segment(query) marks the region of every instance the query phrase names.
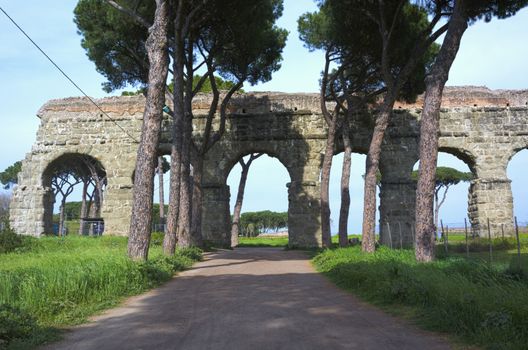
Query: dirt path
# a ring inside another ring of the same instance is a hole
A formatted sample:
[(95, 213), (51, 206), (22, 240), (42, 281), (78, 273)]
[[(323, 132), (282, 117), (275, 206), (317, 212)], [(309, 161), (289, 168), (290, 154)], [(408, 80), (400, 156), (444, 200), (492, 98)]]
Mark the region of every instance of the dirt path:
[(441, 339), (419, 330), (364, 303), (337, 288), (314, 270), (305, 254), (301, 252), (266, 248), (241, 248), (234, 251), (222, 251), (206, 255), (206, 260), (195, 265), (193, 269), (184, 272), (162, 287), (140, 296), (129, 299), (125, 304), (93, 319), (91, 323), (72, 329), (62, 342), (49, 345), (47, 349), (157, 349), (235, 350), (242, 349), (256, 350), (261, 349), (380, 349), (450, 349), (449, 345)]

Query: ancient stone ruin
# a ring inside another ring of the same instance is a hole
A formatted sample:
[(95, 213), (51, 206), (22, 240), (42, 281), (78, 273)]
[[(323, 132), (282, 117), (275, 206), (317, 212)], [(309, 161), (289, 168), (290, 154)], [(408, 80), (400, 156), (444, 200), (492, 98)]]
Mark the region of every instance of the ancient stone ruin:
[[(291, 180), (287, 187), (289, 202), (289, 241), (291, 246), (313, 247), (321, 244), (319, 195), (320, 187), (320, 172), (327, 129), (320, 112), (318, 94), (250, 93), (238, 95), (232, 101), (225, 136), (207, 154), (204, 170), (203, 234), (205, 239), (225, 245), (230, 243), (230, 188), (226, 184), (228, 174), (241, 157), (254, 152), (263, 152), (278, 159), (287, 168)], [(51, 232), (53, 201), (50, 183), (50, 171), (59, 164), (63, 165), (80, 155), (96, 160), (106, 174), (107, 182), (101, 213), (105, 223), (105, 234), (126, 235), (130, 220), (134, 169), (145, 98), (137, 97), (114, 97), (97, 100), (98, 105), (120, 126), (109, 120), (85, 98), (71, 98), (49, 101), (37, 112), (41, 122), (35, 143), (25, 159), (11, 206), (11, 224), (17, 233), (36, 236)], [(491, 223), (492, 236), (500, 235), (501, 226), (509, 233), (512, 227), (513, 208), (510, 182), (506, 174), (508, 162), (516, 153), (528, 146), (528, 91), (493, 91), (479, 86), (446, 89), (441, 114), (440, 150), (455, 155), (469, 166), (475, 177), (470, 186), (468, 216), (475, 233), (487, 226), (487, 218)], [(413, 244), (415, 183), (411, 178), (412, 169), (418, 158), (418, 141), (421, 100), (412, 105), (397, 105), (384, 142), (380, 168), (382, 175), (380, 198), (380, 233), (382, 242)], [(353, 152), (367, 153), (371, 134), (371, 124), (365, 116), (358, 115), (350, 124)], [(208, 108), (209, 95), (201, 95), (194, 101), (195, 129), (200, 131)], [(166, 116), (159, 154), (170, 154), (170, 119)], [(401, 225), (402, 238), (397, 232), (387, 233), (387, 223)]]

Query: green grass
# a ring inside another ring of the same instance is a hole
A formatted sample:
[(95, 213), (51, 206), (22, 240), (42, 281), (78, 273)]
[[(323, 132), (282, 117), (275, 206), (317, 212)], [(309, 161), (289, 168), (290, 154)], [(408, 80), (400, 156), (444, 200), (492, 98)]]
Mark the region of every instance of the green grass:
[[(239, 243), (238, 247), (284, 247), (288, 246), (288, 236), (272, 237), (267, 236), (265, 237), (260, 237), (239, 237)], [(348, 235), (348, 239), (355, 238), (361, 239), (361, 235)], [(338, 236), (332, 236), (332, 241), (334, 244), (338, 244)]]
[[(24, 339), (11, 340), (10, 348), (22, 348), (56, 337), (58, 328), (78, 324), (85, 321), (87, 317), (107, 308), (117, 305), (124, 297), (141, 293), (170, 279), (174, 272), (184, 270), (201, 257), (201, 251), (194, 249), (178, 251), (174, 257), (168, 258), (162, 255), (159, 237), (153, 237), (148, 261), (144, 263), (134, 263), (126, 257), (127, 238), (106, 236), (96, 238), (71, 235), (65, 238), (49, 237), (38, 239), (25, 238), (25, 244), (14, 253), (0, 254), (0, 306), (8, 305), (7, 316), (1, 319), (2, 311), (0, 307), (0, 320), (10, 324), (9, 315), (13, 314), (10, 307), (22, 315), (28, 314), (36, 320), (36, 325)], [(7, 342), (2, 343), (2, 335), (0, 331), (0, 348), (5, 347)]]
[(527, 278), (489, 264), (457, 257), (451, 257), (424, 264), (416, 263), (413, 250), (393, 250), (383, 247), (373, 254), (362, 253), (358, 247), (322, 251), (314, 258), (313, 262), (317, 269), (341, 287), (353, 292), (362, 298), (396, 314), (404, 314), (415, 319), (416, 323), (427, 329), (451, 334), (466, 343), (489, 349), (525, 349), (528, 342), (528, 284)]
[(288, 244), (288, 236), (282, 236), (280, 237), (239, 237), (239, 242), (238, 247), (286, 247)]
[[(438, 258), (453, 257), (468, 258), (475, 261), (487, 263), (491, 263), (497, 269), (518, 268), (519, 264), (517, 249), (517, 241), (513, 238), (497, 238), (492, 240), (492, 253), (490, 261), (489, 243), (488, 239), (481, 238), (469, 239), (468, 244), (469, 254), (466, 254), (466, 249), (465, 236), (462, 240), (457, 236), (450, 236), (446, 252), (444, 242), (437, 242), (437, 254)], [(521, 255), (520, 266), (524, 271), (528, 271), (528, 236), (524, 235), (520, 237), (521, 247)]]

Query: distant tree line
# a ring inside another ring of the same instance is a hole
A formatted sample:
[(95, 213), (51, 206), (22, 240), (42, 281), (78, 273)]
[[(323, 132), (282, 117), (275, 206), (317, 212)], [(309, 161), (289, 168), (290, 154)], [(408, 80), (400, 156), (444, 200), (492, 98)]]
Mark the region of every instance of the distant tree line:
[(288, 228), (288, 216), (287, 212), (274, 212), (267, 210), (266, 211), (252, 212), (248, 212), (241, 214), (240, 221), (240, 234), (247, 237), (254, 237), (262, 233), (271, 232), (278, 232), (279, 230)]

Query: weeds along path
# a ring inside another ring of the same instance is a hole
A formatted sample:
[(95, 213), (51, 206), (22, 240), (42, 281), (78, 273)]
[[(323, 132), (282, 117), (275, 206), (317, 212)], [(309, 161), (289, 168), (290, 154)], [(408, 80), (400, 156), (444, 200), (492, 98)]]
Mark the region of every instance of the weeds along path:
[(162, 287), (140, 296), (131, 298), (121, 306), (92, 319), (91, 323), (73, 329), (67, 332), (63, 342), (48, 345), (48, 349), (224, 349), (390, 349), (450, 349), (449, 344), (434, 335), (419, 330), (403, 321), (388, 315), (371, 306), (367, 305), (333, 285), (313, 269), (306, 254), (298, 251), (286, 251), (276, 248), (240, 248), (233, 251), (223, 251), (207, 254), (204, 261), (180, 274)]

